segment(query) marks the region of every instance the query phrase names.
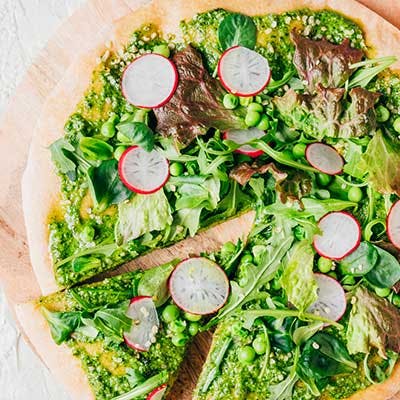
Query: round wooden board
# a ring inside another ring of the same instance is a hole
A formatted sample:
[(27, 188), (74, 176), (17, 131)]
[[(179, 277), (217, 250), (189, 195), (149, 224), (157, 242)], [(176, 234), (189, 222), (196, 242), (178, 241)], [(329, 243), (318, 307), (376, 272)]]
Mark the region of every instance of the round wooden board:
[[(0, 178), (0, 254), (0, 279), (11, 307), (16, 304), (28, 301), (39, 296), (40, 292), (30, 264), (21, 204), (20, 182), (27, 158), (32, 132), (47, 96), (62, 78), (64, 73), (74, 60), (91, 49), (91, 40), (82, 42), (82, 38), (104, 37), (104, 43), (107, 39), (105, 30), (112, 22), (124, 16), (148, 1), (144, 0), (89, 0), (86, 4), (65, 21), (37, 58), (35, 62), (29, 69), (0, 120), (0, 160), (2, 171)], [(191, 392), (208, 350), (210, 335), (206, 333), (199, 336), (189, 350), (187, 361), (183, 367), (171, 398), (183, 400), (191, 398)], [(400, 28), (400, 2), (396, 0), (358, 0), (363, 3)], [(217, 233), (202, 237), (204, 241), (214, 241), (214, 235), (218, 236), (218, 242), (230, 239)], [(144, 259), (140, 264), (148, 266), (150, 259)], [(400, 394), (394, 398), (400, 400)], [(29, 338), (25, 336), (25, 340), (29, 342)]]

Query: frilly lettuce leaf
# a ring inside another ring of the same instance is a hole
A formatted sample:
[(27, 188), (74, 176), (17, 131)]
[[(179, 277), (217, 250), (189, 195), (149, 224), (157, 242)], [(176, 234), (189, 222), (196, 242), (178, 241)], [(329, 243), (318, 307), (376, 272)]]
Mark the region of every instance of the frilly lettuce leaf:
[(305, 311), (310, 305), (316, 301), (318, 297), (317, 292), (318, 286), (313, 273), (313, 267), (314, 253), (311, 246), (308, 241), (304, 240), (294, 245), (289, 255), (280, 280), (283, 290), (287, 293), (288, 301), (301, 311)]
[(372, 348), (376, 348), (381, 357), (386, 358), (386, 351), (389, 349), (397, 353), (400, 353), (400, 314), (398, 309), (385, 299), (378, 297), (363, 287), (359, 286), (356, 290), (351, 300), (352, 306), (346, 335), (347, 343), (347, 347), (350, 354), (363, 353), (368, 354)]
[(186, 146), (199, 135), (204, 135), (210, 127), (221, 130), (246, 128), (244, 121), (244, 109), (228, 110), (223, 106), (222, 101), (225, 92), (219, 81), (211, 77), (204, 66), (200, 53), (189, 45), (183, 50), (175, 54), (173, 59), (179, 74), (179, 83), (176, 92), (167, 104), (154, 110), (157, 120), (157, 131), (167, 137), (174, 137), (181, 145)]
[(115, 228), (116, 240), (119, 243), (124, 243), (137, 238), (147, 233), (154, 231), (161, 231), (172, 223), (171, 209), (167, 197), (162, 189), (153, 194), (147, 195), (135, 194), (129, 201), (123, 202), (118, 205), (118, 211), (119, 217)]
[(391, 138), (380, 130), (379, 129), (369, 143), (366, 151), (363, 155), (361, 161), (361, 166), (368, 174), (368, 178), (369, 182), (376, 191), (383, 194), (390, 194), (394, 193), (400, 196), (400, 176), (399, 172), (400, 168), (400, 141)]
[(291, 31), (291, 38), (295, 45), (296, 49), (294, 55), (293, 61), (301, 79), (307, 82), (309, 92), (314, 93), (317, 89), (318, 85), (321, 84), (325, 87), (342, 87), (353, 71), (349, 66), (362, 60), (363, 54), (362, 50), (352, 48), (348, 39), (344, 40), (340, 45), (333, 44), (324, 39), (318, 41), (309, 39), (299, 34), (295, 31)]

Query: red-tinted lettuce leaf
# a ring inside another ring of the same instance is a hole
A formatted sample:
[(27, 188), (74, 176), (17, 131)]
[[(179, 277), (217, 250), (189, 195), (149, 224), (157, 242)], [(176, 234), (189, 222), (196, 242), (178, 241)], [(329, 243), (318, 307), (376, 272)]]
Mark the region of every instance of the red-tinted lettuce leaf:
[(170, 101), (162, 107), (154, 110), (157, 120), (157, 131), (167, 137), (173, 136), (181, 144), (186, 146), (198, 136), (206, 133), (209, 128), (224, 130), (245, 128), (244, 119), (244, 110), (240, 108), (235, 110), (227, 110), (222, 103), (222, 98), (226, 92), (218, 81), (210, 76), (203, 63), (200, 53), (189, 45), (183, 50), (174, 54), (173, 61), (178, 69), (179, 81), (177, 89)]
[(361, 166), (368, 174), (368, 179), (373, 188), (380, 193), (385, 194), (396, 194), (400, 197), (400, 142), (396, 139), (392, 138), (378, 130), (369, 143), (366, 151), (363, 155), (361, 161)]
[(261, 165), (256, 162), (252, 164), (244, 163), (240, 164), (231, 170), (229, 176), (243, 186), (248, 183), (253, 175), (258, 174), (264, 174), (268, 172), (272, 175), (275, 180), (275, 188), (280, 197), (280, 199), (284, 204), (288, 201), (299, 201), (304, 196), (310, 193), (312, 188), (312, 184), (311, 179), (308, 174), (302, 171), (283, 171), (277, 168), (274, 163), (269, 163)]
[(386, 358), (386, 350), (391, 350), (397, 353), (400, 352), (400, 311), (386, 299), (378, 297), (360, 285), (356, 290), (351, 301), (353, 305), (350, 315), (346, 334), (347, 340), (347, 346), (350, 354), (363, 353), (368, 354), (372, 348), (376, 348), (380, 356)]
[(340, 45), (333, 44), (324, 39), (318, 41), (309, 39), (299, 34), (295, 31), (291, 31), (291, 38), (294, 43), (296, 48), (293, 60), (301, 79), (307, 82), (309, 92), (314, 93), (317, 89), (319, 83), (326, 87), (342, 87), (352, 73), (351, 64), (361, 61), (363, 54), (362, 50), (352, 48), (348, 39), (344, 40)]

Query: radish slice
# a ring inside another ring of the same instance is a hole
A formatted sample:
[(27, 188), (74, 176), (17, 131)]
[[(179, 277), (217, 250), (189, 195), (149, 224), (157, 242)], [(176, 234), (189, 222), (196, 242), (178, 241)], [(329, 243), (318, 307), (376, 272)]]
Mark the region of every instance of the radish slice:
[(226, 90), (233, 94), (245, 97), (256, 95), (264, 89), (269, 83), (271, 76), (268, 60), (256, 52), (245, 47), (239, 46), (235, 46), (226, 50), (222, 55), (218, 64), (218, 75), (222, 84)]
[[(255, 128), (248, 129), (234, 129), (224, 132), (223, 137), (226, 140), (230, 140), (238, 144), (245, 143), (255, 139), (259, 139), (265, 136), (265, 132), (259, 129)], [(256, 148), (250, 145), (244, 145), (235, 150), (236, 153), (244, 154), (252, 157), (257, 157), (263, 154), (263, 151)]]
[(389, 238), (393, 245), (400, 249), (400, 200), (399, 200), (393, 204), (389, 212), (386, 223), (387, 227), (387, 233)]
[(132, 146), (123, 153), (118, 163), (119, 176), (126, 187), (135, 192), (141, 194), (150, 194), (155, 192), (165, 185), (169, 177), (169, 163), (167, 159), (155, 150), (148, 152), (137, 146)]
[(167, 389), (167, 385), (165, 384), (155, 389), (148, 395), (146, 400), (159, 400), (163, 399), (165, 393)]
[(343, 168), (344, 163), (343, 159), (334, 148), (328, 145), (321, 143), (312, 143), (307, 146), (305, 155), (308, 162), (314, 167), (324, 173), (330, 175), (335, 175), (341, 173)]
[(171, 274), (169, 282), (169, 288), (173, 301), (181, 308), (189, 313), (202, 315), (214, 313), (224, 305), (227, 300), (229, 293), (229, 281), (224, 271), (215, 262), (203, 257), (195, 257), (184, 260), (180, 263)]
[(314, 275), (318, 285), (318, 299), (311, 305), (307, 311), (311, 313), (320, 315), (320, 316), (337, 322), (343, 315), (345, 313), (347, 304), (344, 290), (339, 282), (327, 275), (316, 273)]
[(124, 96), (128, 102), (138, 107), (151, 108), (155, 108), (160, 107), (169, 101), (173, 95), (177, 87), (178, 81), (178, 75), (176, 67), (169, 59), (159, 54), (151, 53), (153, 54), (145, 54), (137, 58), (127, 66), (122, 76), (121, 85), (121, 89)]
[(361, 238), (361, 230), (358, 221), (350, 214), (346, 212), (331, 212), (322, 217), (317, 225), (323, 234), (314, 236), (314, 246), (319, 255), (334, 260), (340, 260), (355, 250), (359, 246)]
[(151, 297), (147, 296), (137, 296), (131, 300), (130, 304), (126, 313), (127, 316), (133, 320), (130, 331), (124, 333), (124, 339), (126, 344), (133, 349), (140, 351), (148, 351), (152, 343), (155, 343), (155, 337), (159, 328), (159, 321), (155, 305)]

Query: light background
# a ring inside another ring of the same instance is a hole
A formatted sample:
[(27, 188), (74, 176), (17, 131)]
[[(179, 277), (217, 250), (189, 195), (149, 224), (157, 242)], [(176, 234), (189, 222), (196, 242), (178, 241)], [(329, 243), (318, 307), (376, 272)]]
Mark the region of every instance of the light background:
[[(0, 115), (5, 108), (8, 99), (21, 79), (26, 69), (32, 62), (35, 56), (59, 26), (62, 20), (72, 14), (86, 0), (0, 0)], [(25, 343), (16, 329), (6, 303), (4, 295), (0, 287), (0, 400), (69, 400), (64, 390), (57, 384), (37, 357)], [(28, 125), (25, 129), (33, 129)]]

